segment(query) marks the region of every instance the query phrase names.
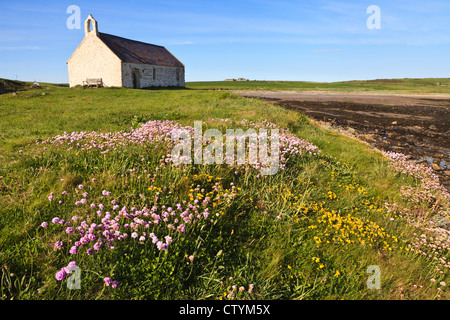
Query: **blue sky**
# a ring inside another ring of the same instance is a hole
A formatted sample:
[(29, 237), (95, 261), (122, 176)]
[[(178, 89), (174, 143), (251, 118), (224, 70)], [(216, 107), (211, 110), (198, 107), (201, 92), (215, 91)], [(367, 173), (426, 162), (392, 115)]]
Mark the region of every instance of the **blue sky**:
[[(68, 83), (67, 61), (84, 36), (83, 22), (90, 13), (98, 21), (99, 31), (123, 37), (164, 46), (186, 65), (186, 81), (207, 81), (242, 77), (258, 80), (334, 81), (364, 79), (397, 78), (450, 77), (450, 0), (383, 0), (333, 1), (317, 0), (313, 1), (289, 0), (236, 0), (218, 1), (214, 0), (106, 1), (10, 1), (0, 0), (0, 77), (20, 80), (62, 83)], [(70, 16), (66, 9), (71, 5), (77, 5), (81, 11), (81, 29), (68, 29), (66, 22)], [(366, 11), (370, 5), (377, 5), (380, 9), (381, 29), (369, 29), (366, 24), (371, 14)]]

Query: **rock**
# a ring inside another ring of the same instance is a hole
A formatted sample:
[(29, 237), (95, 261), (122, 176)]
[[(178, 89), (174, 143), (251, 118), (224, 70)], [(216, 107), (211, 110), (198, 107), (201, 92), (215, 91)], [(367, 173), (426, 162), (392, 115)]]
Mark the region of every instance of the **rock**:
[(355, 133), (356, 131), (356, 130), (350, 127), (347, 127), (346, 130), (350, 133)]
[(450, 170), (446, 170), (445, 172), (444, 170), (444, 174), (448, 176), (450, 176)]
[(446, 215), (441, 215), (443, 216), (438, 216), (433, 219), (434, 225), (436, 227), (442, 228), (446, 230), (450, 230), (450, 217)]
[(392, 124), (395, 125), (399, 122), (396, 121), (393, 121)]
[(17, 96), (17, 94), (18, 93), (14, 92), (13, 91), (12, 96)]
[(435, 125), (431, 125), (430, 124), (429, 129), (434, 130), (438, 129), (437, 128)]
[(441, 168), (438, 164), (434, 163), (433, 162), (432, 167), (433, 169), (437, 171), (440, 171), (441, 169)]

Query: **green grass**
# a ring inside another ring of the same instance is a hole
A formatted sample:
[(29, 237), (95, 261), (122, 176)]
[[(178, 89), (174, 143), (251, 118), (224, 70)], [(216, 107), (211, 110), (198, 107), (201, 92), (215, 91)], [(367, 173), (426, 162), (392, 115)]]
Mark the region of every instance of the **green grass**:
[(222, 81), (200, 82), (187, 82), (186, 87), (192, 89), (252, 90), (282, 90), (305, 91), (325, 91), (348, 92), (400, 93), (419, 94), (450, 94), (450, 78), (424, 78), (422, 79), (383, 79), (360, 81), (347, 81), (326, 83), (322, 82), (294, 81)]
[[(414, 244), (418, 230), (396, 212), (387, 212), (383, 203), (397, 203), (408, 209), (426, 208), (427, 203), (411, 203), (400, 197), (400, 186), (419, 184), (418, 180), (395, 173), (382, 156), (357, 140), (318, 128), (302, 115), (255, 99), (246, 99), (228, 92), (197, 90), (190, 83), (187, 90), (136, 90), (121, 88), (82, 89), (43, 84), (44, 88), (21, 91), (15, 96), (8, 94), (0, 95), (0, 254), (1, 268), (0, 298), (5, 299), (311, 299), (431, 299), (448, 297), (446, 288), (439, 285), (440, 281), (448, 281), (448, 269), (438, 272), (439, 263), (407, 249), (409, 244)], [(318, 146), (321, 150), (321, 156), (302, 155), (290, 159), (286, 169), (273, 176), (259, 177), (254, 169), (237, 170), (224, 165), (186, 166), (185, 171), (160, 164), (160, 159), (167, 151), (165, 142), (156, 149), (153, 144), (124, 146), (107, 154), (75, 148), (45, 146), (41, 142), (64, 132), (102, 132), (129, 131), (150, 120), (171, 120), (190, 127), (195, 120), (202, 120), (207, 128), (218, 128), (223, 132), (231, 125), (221, 120), (227, 118), (235, 123), (244, 119), (257, 122), (267, 120)], [(186, 232), (168, 231), (164, 224), (152, 225), (146, 234), (153, 232), (160, 238), (169, 233), (174, 240), (167, 251), (158, 251), (148, 238), (144, 245), (130, 239), (115, 243), (115, 250), (103, 250), (93, 255), (79, 254), (72, 256), (68, 251), (75, 238), (64, 233), (64, 227), (49, 222), (56, 216), (70, 222), (73, 214), (98, 224), (94, 209), (74, 204), (88, 191), (87, 203), (104, 204), (107, 211), (114, 212), (110, 199), (127, 208), (175, 207), (177, 203), (201, 201), (209, 191), (213, 200), (207, 205), (215, 222), (207, 220), (186, 227)], [(54, 274), (74, 259), (81, 268), (81, 290), (68, 290), (66, 280), (57, 281)], [(379, 265), (381, 270), (381, 290), (369, 290), (366, 284), (369, 265)], [(119, 286), (115, 289), (102, 285), (104, 276), (119, 280)], [(337, 229), (343, 242), (334, 241), (333, 224), (342, 223)], [(66, 245), (60, 250), (54, 249), (54, 243), (60, 239)], [(229, 203), (221, 200), (231, 193), (235, 195)], [(44, 220), (50, 224), (46, 229), (39, 226)], [(447, 252), (439, 252), (439, 257), (450, 258)], [(102, 194), (102, 190), (111, 191), (109, 198)], [(46, 199), (53, 192), (55, 200)]]

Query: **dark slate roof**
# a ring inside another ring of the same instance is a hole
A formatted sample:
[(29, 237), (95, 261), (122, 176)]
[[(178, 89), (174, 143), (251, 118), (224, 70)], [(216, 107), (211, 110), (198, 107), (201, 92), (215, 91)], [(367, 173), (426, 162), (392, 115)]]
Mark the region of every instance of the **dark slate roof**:
[(167, 66), (176, 67), (184, 67), (184, 65), (170, 53), (167, 49), (162, 46), (155, 45), (137, 41), (99, 32), (99, 38), (124, 62), (131, 63), (146, 64)]

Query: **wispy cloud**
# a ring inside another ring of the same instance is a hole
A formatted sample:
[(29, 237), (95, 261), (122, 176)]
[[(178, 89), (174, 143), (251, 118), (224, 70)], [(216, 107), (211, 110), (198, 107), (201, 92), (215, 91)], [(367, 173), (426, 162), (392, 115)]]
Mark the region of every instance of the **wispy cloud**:
[(174, 40), (176, 41), (169, 41), (164, 44), (167, 45), (191, 45), (195, 43), (192, 41), (186, 40), (185, 42), (184, 40), (178, 41)]
[(329, 52), (339, 52), (343, 50), (341, 49), (321, 49), (323, 50), (318, 50), (312, 51), (317, 54)]
[(0, 46), (0, 51), (14, 51), (31, 50), (38, 50), (41, 48), (38, 46), (4, 46)]

